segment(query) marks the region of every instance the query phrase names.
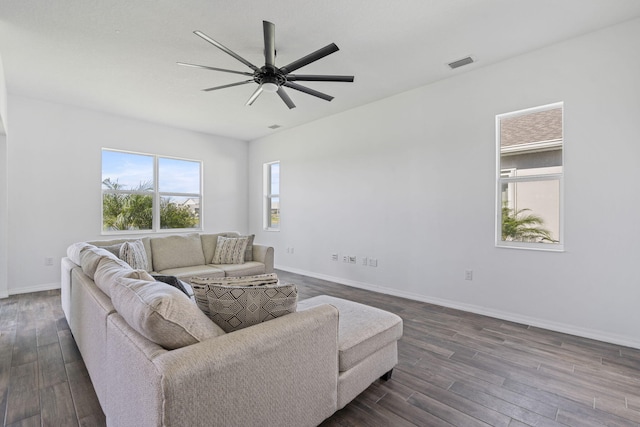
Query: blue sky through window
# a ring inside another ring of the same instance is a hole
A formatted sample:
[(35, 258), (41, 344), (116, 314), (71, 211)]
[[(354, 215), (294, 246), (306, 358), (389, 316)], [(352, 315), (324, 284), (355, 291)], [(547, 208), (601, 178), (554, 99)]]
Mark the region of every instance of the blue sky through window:
[[(102, 181), (108, 178), (113, 182), (118, 182), (122, 189), (131, 190), (139, 187), (141, 183), (153, 183), (153, 170), (154, 156), (106, 150), (102, 150)], [(159, 158), (159, 191), (173, 193), (200, 193), (200, 162), (167, 158)]]

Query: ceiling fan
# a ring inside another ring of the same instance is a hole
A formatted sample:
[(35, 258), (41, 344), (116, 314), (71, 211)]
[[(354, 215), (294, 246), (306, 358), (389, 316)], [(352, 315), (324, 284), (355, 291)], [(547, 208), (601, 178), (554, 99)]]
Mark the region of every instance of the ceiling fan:
[(245, 105), (252, 105), (262, 92), (276, 92), (285, 103), (289, 109), (295, 108), (295, 105), (283, 88), (288, 87), (331, 102), (334, 97), (295, 83), (295, 81), (341, 82), (354, 82), (354, 76), (329, 75), (297, 75), (291, 73), (340, 49), (332, 43), (282, 67), (278, 68), (275, 64), (276, 51), (275, 46), (275, 24), (263, 20), (265, 66), (260, 67), (256, 66), (221, 44), (200, 31), (194, 31), (195, 34), (249, 67), (254, 72), (245, 72), (200, 65), (178, 62), (179, 65), (237, 74), (250, 77), (250, 79), (235, 83), (204, 89), (204, 91), (210, 91), (242, 85), (254, 82), (259, 85)]

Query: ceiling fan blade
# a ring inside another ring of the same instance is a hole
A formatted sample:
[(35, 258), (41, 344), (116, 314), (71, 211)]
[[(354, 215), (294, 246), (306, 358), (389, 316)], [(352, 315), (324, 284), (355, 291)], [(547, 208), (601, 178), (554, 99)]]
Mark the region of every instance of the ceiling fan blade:
[(223, 51), (249, 67), (255, 71), (257, 71), (259, 68), (226, 47), (208, 36), (200, 31), (195, 30), (194, 33), (195, 34)]
[(249, 83), (254, 82), (254, 80), (247, 80), (245, 81), (239, 82), (210, 88), (204, 89), (202, 90), (205, 91), (210, 91), (227, 88), (236, 86), (243, 85)]
[(267, 67), (271, 67), (275, 68), (275, 58), (276, 54), (275, 49), (275, 25), (272, 23), (267, 21), (263, 21), (264, 45), (265, 63)]
[(246, 105), (251, 106), (255, 101), (260, 95), (263, 91), (262, 85), (261, 84), (251, 96), (247, 102)]
[(280, 97), (285, 103), (289, 109), (292, 109), (296, 107), (295, 105), (284, 89), (280, 87), (277, 92), (277, 93)]
[(328, 101), (331, 101), (334, 97), (315, 90), (290, 82), (285, 82), (284, 86), (309, 94)]
[(285, 66), (281, 68), (281, 71), (286, 74), (287, 74), (307, 65), (320, 59), (326, 56), (339, 50), (339, 48), (333, 43), (328, 45)]
[(207, 66), (192, 64), (187, 63), (177, 62), (178, 65), (196, 68), (225, 72), (243, 75), (249, 76), (253, 76), (253, 73), (237, 71)]
[(316, 81), (339, 82), (354, 82), (354, 76), (327, 75), (294, 75), (290, 74), (285, 77), (289, 81)]

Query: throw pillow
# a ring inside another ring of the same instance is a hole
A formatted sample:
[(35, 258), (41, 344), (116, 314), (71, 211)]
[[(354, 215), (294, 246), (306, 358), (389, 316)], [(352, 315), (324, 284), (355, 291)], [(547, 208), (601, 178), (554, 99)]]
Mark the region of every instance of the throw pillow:
[(102, 248), (112, 253), (117, 257), (120, 257), (120, 250), (122, 246), (122, 243), (118, 244), (116, 244), (104, 246), (102, 246)]
[(218, 285), (237, 286), (255, 286), (274, 285), (278, 284), (278, 277), (274, 272), (269, 274), (265, 274), (249, 276), (231, 277), (193, 277), (189, 280), (191, 284), (208, 285), (214, 284)]
[(218, 236), (216, 247), (213, 258), (212, 264), (243, 264), (245, 259), (245, 253), (248, 242), (248, 237), (228, 238)]
[(178, 278), (174, 276), (158, 275), (152, 275), (152, 276), (155, 280), (156, 281), (164, 283), (174, 287), (179, 290), (186, 294), (187, 296), (189, 295), (183, 284), (183, 282), (178, 279)]
[(167, 349), (176, 349), (222, 335), (225, 332), (209, 320), (187, 296), (175, 288), (150, 281), (121, 278), (116, 281), (116, 285), (112, 289), (112, 302), (117, 311), (133, 329), (148, 339)]
[(121, 259), (128, 263), (133, 269), (140, 269), (148, 271), (149, 270), (146, 252), (142, 240), (136, 240), (134, 241), (130, 241), (124, 242), (120, 248), (119, 257)]
[(226, 332), (232, 332), (288, 314), (296, 311), (298, 295), (296, 284), (257, 286), (245, 286), (205, 285), (192, 284), (197, 305), (210, 319)]
[(245, 253), (244, 261), (247, 262), (253, 261), (253, 245), (255, 236), (253, 233), (252, 235), (244, 236), (240, 236), (242, 237), (246, 237), (248, 238)]

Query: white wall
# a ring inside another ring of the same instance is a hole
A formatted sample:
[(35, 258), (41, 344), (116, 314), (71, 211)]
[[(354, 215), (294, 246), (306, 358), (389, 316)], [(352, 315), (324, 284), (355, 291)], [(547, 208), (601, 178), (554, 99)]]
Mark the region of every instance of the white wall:
[[(10, 131), (7, 136), (9, 193), (8, 198), (8, 272), (9, 294), (59, 287), (60, 273), (59, 263), (69, 244), (78, 241), (110, 238), (101, 234), (101, 148), (105, 147), (204, 160), (203, 224), (207, 232), (227, 230), (245, 231), (247, 227), (247, 179), (246, 170), (248, 147), (247, 142), (182, 130), (19, 96), (9, 93), (8, 120)], [(44, 259), (49, 256), (54, 257), (54, 266), (44, 266)]]
[[(250, 229), (257, 232), (256, 240), (276, 246), (276, 263), (279, 267), (337, 281), (581, 335), (640, 347), (640, 278), (634, 269), (640, 257), (640, 223), (637, 219), (640, 206), (640, 168), (636, 165), (640, 156), (640, 56), (634, 54), (640, 34), (640, 19), (453, 77), (452, 78), (252, 142), (249, 155)], [(494, 243), (495, 187), (495, 115), (559, 101), (565, 101), (565, 253), (556, 253), (495, 248)], [(261, 232), (262, 163), (281, 160), (281, 190), (282, 228), (280, 232)], [(329, 260), (332, 253), (378, 258), (378, 268), (346, 264)], [(465, 269), (473, 270), (473, 281), (465, 281)]]
[(0, 299), (8, 296), (8, 210), (7, 165), (7, 152), (6, 135), (0, 132)]

